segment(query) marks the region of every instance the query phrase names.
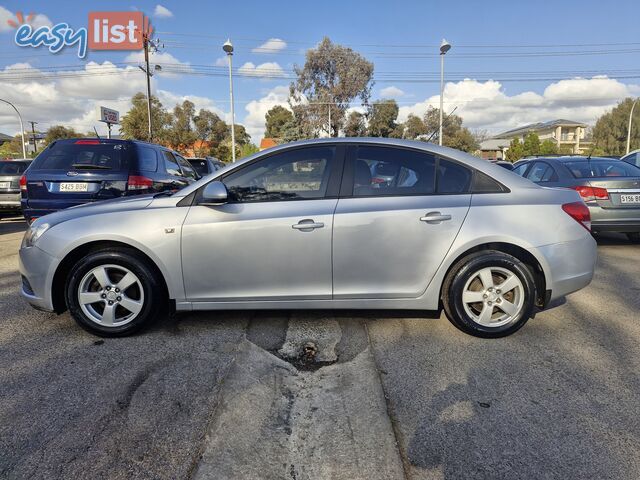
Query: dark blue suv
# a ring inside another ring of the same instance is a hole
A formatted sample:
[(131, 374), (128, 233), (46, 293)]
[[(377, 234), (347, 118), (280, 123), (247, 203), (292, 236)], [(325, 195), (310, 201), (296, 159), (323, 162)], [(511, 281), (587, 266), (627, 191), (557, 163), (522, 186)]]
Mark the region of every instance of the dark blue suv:
[(77, 205), (129, 195), (152, 193), (168, 190), (178, 190), (198, 179), (199, 175), (185, 159), (175, 152), (159, 145), (131, 140), (99, 139), (66, 139), (53, 142), (36, 158), (20, 180), (21, 204), (24, 216), (29, 221), (55, 211)]

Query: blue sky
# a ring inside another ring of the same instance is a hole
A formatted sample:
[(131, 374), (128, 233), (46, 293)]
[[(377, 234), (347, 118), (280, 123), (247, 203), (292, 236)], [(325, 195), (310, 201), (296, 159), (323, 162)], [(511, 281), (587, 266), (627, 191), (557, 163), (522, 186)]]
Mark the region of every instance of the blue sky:
[[(89, 52), (86, 59), (78, 59), (73, 48), (54, 56), (43, 49), (19, 48), (13, 44), (13, 30), (6, 26), (6, 18), (19, 10), (43, 15), (54, 24), (64, 21), (74, 27), (86, 27), (89, 10), (129, 10), (135, 7), (149, 16), (158, 36), (166, 45), (151, 61), (160, 64), (182, 63), (187, 70), (214, 72), (219, 76), (187, 74), (160, 75), (153, 78), (154, 88), (167, 108), (186, 97), (229, 118), (228, 85), (223, 68), (211, 68), (224, 59), (221, 44), (228, 36), (235, 44), (234, 66), (251, 75), (256, 67), (277, 76), (289, 76), (294, 64), (304, 63), (304, 52), (326, 36), (358, 51), (375, 63), (376, 81), (373, 98), (394, 97), (401, 106), (401, 118), (410, 113), (422, 114), (428, 105), (437, 103), (439, 62), (438, 46), (443, 36), (454, 45), (446, 58), (447, 88), (445, 92), (446, 110), (456, 109), (470, 127), (494, 132), (532, 121), (563, 117), (590, 122), (626, 95), (640, 95), (640, 1), (603, 2), (590, 0), (553, 2), (347, 1), (298, 2), (205, 2), (166, 1), (158, 2), (97, 2), (63, 1), (55, 2), (33, 1), (26, 3), (0, 0), (0, 72), (8, 68), (47, 70), (52, 67), (68, 67), (69, 71), (85, 68), (87, 63), (130, 63), (121, 74), (75, 79), (71, 76), (4, 80), (0, 73), (0, 96), (22, 104), (23, 116), (40, 122), (42, 129), (53, 123), (66, 123), (85, 131), (95, 124), (95, 105), (104, 104), (124, 110), (132, 93), (143, 88), (144, 75), (135, 66), (141, 55), (129, 52)], [(237, 77), (235, 81), (236, 121), (247, 125), (255, 143), (260, 141), (264, 112), (273, 105), (286, 101), (287, 78)], [(14, 134), (18, 127), (9, 112), (0, 109), (0, 131)], [(271, 39), (282, 40), (271, 44), (270, 53), (251, 51)], [(411, 82), (418, 75), (430, 82)]]

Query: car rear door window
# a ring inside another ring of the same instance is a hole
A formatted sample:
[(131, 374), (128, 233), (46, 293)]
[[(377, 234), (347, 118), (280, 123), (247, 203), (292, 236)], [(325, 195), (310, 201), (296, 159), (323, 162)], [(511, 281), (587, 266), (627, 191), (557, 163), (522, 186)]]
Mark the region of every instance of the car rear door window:
[(158, 163), (156, 150), (152, 148), (144, 146), (137, 146), (138, 158), (138, 169), (142, 171), (152, 172), (156, 172), (157, 170)]
[(548, 164), (544, 162), (535, 162), (527, 173), (526, 178), (535, 183), (541, 182), (550, 181), (554, 174), (552, 167)]
[(438, 194), (454, 194), (469, 193), (472, 179), (472, 171), (469, 169), (455, 162), (440, 158), (438, 162), (436, 189)]
[(163, 151), (165, 167), (168, 173), (174, 176), (181, 177), (183, 176), (179, 165), (177, 161), (171, 152), (167, 151)]
[(269, 156), (230, 174), (223, 180), (229, 192), (230, 199), (235, 202), (251, 202), (323, 198), (326, 194), (331, 169), (335, 155), (335, 146), (323, 146), (296, 149)]
[(177, 160), (183, 172), (184, 176), (194, 179), (198, 179), (199, 177), (195, 170), (187, 160), (181, 156), (177, 154), (174, 155)]
[(356, 153), (353, 168), (353, 196), (416, 195), (431, 194), (435, 192), (436, 157), (429, 153), (412, 150), (389, 147), (369, 146), (358, 146)]

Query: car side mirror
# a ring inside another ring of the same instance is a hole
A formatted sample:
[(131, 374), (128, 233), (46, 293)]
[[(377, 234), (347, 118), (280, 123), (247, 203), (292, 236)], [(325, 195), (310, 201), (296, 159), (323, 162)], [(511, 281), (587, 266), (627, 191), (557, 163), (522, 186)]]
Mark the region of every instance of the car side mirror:
[(206, 206), (213, 206), (222, 205), (228, 202), (228, 192), (226, 186), (220, 181), (212, 181), (205, 186), (202, 194), (202, 198), (199, 204)]

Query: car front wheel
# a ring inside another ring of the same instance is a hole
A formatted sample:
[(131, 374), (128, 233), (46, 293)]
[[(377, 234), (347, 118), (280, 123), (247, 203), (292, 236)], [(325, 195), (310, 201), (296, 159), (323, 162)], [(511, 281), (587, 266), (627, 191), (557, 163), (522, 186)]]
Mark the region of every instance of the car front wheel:
[(442, 298), (446, 315), (455, 326), (465, 332), (478, 337), (495, 338), (510, 335), (522, 327), (531, 316), (535, 307), (536, 291), (535, 283), (532, 273), (525, 264), (515, 257), (499, 251), (484, 251), (467, 256), (455, 264), (445, 279)]
[(96, 335), (108, 337), (129, 335), (153, 321), (159, 312), (159, 307), (164, 304), (163, 290), (157, 279), (157, 275), (137, 252), (124, 250), (103, 250), (91, 253), (79, 261), (71, 270), (66, 286), (66, 298), (67, 306), (72, 316), (81, 327)]

